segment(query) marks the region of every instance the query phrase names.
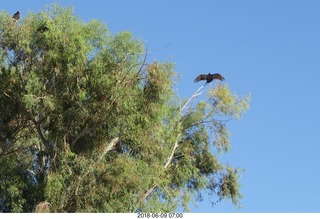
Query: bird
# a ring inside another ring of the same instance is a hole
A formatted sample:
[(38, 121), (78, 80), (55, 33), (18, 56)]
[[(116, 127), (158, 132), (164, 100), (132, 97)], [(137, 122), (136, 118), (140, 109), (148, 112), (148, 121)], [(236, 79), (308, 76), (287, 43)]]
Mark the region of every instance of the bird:
[(213, 74), (210, 73), (206, 75), (205, 74), (201, 74), (194, 79), (194, 83), (196, 83), (200, 81), (201, 80), (206, 80), (206, 83), (209, 83), (216, 79), (217, 80), (223, 81), (226, 79), (218, 73), (215, 73)]
[(12, 19), (13, 17), (14, 21), (17, 21), (20, 17), (20, 12), (18, 11), (13, 15)]

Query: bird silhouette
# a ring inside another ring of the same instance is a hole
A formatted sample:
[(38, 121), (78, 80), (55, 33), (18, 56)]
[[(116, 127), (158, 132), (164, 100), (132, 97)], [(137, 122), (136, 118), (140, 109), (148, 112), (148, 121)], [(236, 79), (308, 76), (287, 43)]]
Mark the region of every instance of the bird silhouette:
[(20, 17), (20, 12), (18, 11), (13, 15), (12, 19), (13, 17), (14, 21), (17, 21)]
[(210, 73), (206, 75), (205, 74), (201, 74), (194, 79), (194, 81), (195, 83), (200, 81), (202, 80), (206, 80), (206, 83), (209, 83), (216, 79), (217, 80), (223, 81), (225, 80), (223, 76), (222, 76), (218, 73), (212, 74)]

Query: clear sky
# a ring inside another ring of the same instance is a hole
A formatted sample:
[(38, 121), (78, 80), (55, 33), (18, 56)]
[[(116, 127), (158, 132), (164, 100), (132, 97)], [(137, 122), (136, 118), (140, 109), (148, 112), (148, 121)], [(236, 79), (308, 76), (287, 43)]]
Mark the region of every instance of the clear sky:
[[(241, 167), (246, 169), (240, 180), (244, 197), (242, 201), (243, 208), (238, 210), (231, 203), (224, 201), (212, 208), (209, 202), (198, 203), (198, 208), (192, 207), (192, 212), (320, 212), (320, 127), (320, 97), (320, 0), (270, 0), (266, 1), (248, 0), (199, 0), (195, 1), (175, 0), (152, 1), (148, 0), (106, 0), (96, 1), (63, 0), (57, 2), (64, 6), (73, 6), (77, 16), (86, 21), (97, 19), (107, 24), (112, 32), (130, 31), (149, 45), (150, 50), (169, 46), (151, 54), (151, 59), (168, 60), (176, 62), (176, 71), (182, 76), (178, 87), (181, 97), (188, 98), (201, 84), (194, 84), (193, 79), (200, 73), (219, 72), (226, 78), (226, 82), (232, 91), (242, 96), (250, 93), (252, 99), (250, 109), (241, 120), (229, 122), (232, 147), (231, 153), (220, 157), (234, 167)], [(1, 9), (13, 14), (19, 9), (23, 18), (29, 11), (37, 12), (53, 1), (43, 0), (14, 0), (10, 1), (1, 1)]]

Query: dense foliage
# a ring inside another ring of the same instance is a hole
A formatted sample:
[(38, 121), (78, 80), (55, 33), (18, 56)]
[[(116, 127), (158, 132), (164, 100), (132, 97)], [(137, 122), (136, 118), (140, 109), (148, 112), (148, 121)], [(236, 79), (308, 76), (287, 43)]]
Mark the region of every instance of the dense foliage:
[(203, 101), (194, 102), (195, 94), (184, 107), (174, 89), (174, 83), (177, 79), (173, 64), (169, 62), (146, 62), (146, 52), (143, 44), (128, 32), (123, 32), (113, 35), (103, 24), (95, 20), (88, 23), (81, 22), (70, 10), (54, 5), (37, 14), (29, 14), (15, 23), (7, 12), (0, 12), (0, 196), (0, 211), (5, 212), (137, 212), (141, 211), (158, 212), (171, 212), (182, 206), (186, 211), (191, 200), (201, 200), (201, 191), (206, 190), (218, 201), (225, 198), (238, 205), (241, 197), (238, 184), (239, 170), (220, 163), (217, 155), (230, 149), (228, 132), (225, 118), (239, 118), (248, 107), (248, 98), (239, 98), (231, 93), (227, 85), (217, 84), (212, 87)]

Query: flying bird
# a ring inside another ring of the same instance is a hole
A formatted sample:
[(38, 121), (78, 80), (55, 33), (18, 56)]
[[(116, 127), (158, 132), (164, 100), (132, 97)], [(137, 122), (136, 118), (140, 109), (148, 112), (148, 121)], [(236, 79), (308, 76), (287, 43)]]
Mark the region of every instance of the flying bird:
[(18, 11), (13, 15), (12, 19), (13, 17), (14, 21), (17, 21), (20, 17), (20, 12)]
[(210, 73), (206, 75), (205, 74), (201, 74), (194, 79), (194, 83), (195, 83), (201, 80), (206, 80), (206, 83), (209, 83), (213, 81), (214, 80), (218, 80), (223, 81), (225, 80), (223, 76), (222, 76), (218, 73), (212, 74)]

